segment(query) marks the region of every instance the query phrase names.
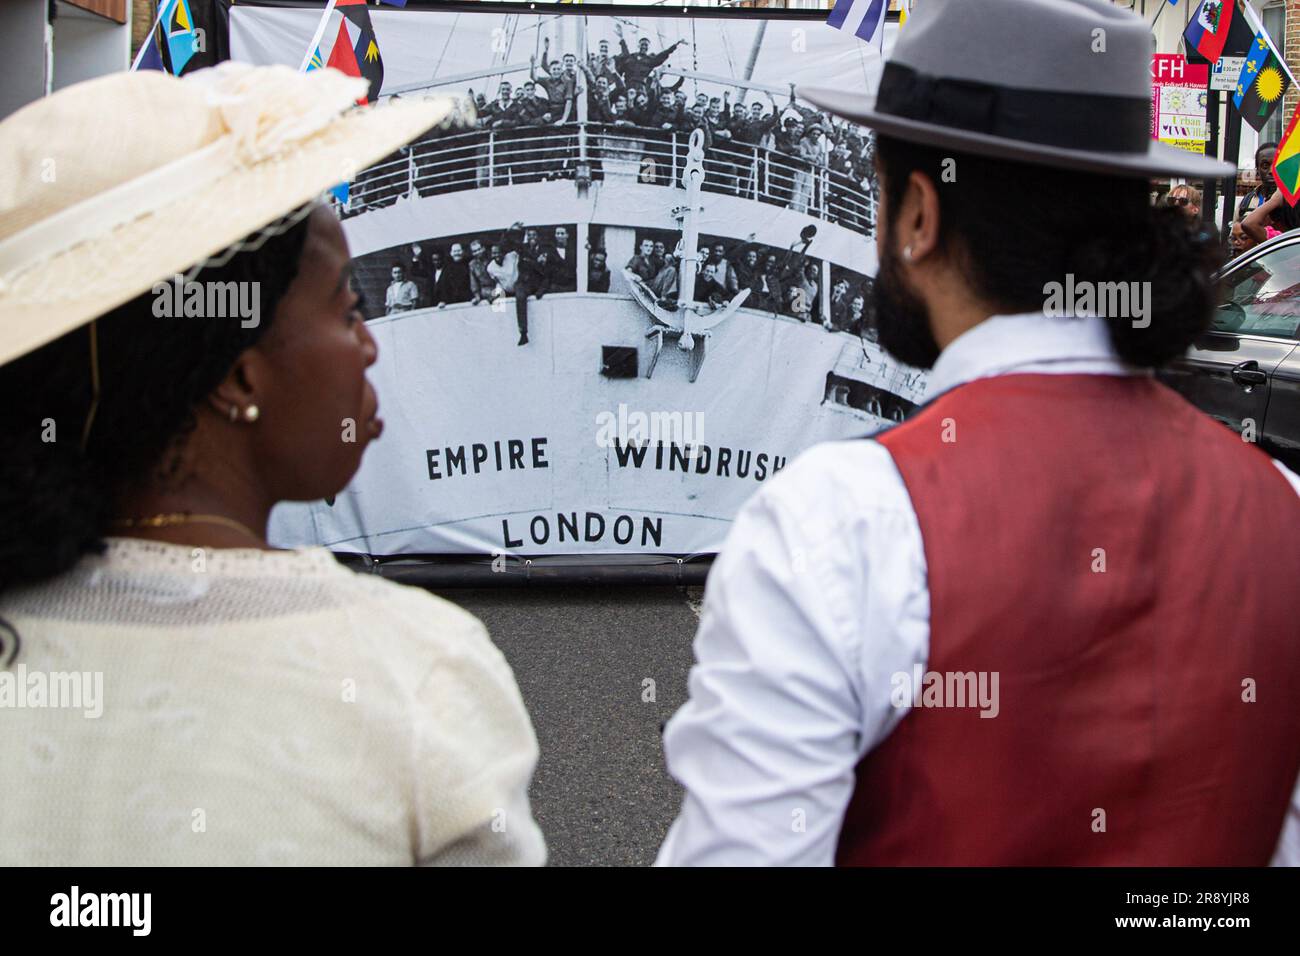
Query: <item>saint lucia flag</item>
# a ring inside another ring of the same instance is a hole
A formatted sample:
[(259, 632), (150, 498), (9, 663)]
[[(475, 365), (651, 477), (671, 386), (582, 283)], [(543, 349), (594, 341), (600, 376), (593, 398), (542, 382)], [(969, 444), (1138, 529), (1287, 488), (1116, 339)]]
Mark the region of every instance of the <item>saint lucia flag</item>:
[(1297, 130), (1297, 120), (1300, 120), (1300, 108), (1298, 108), (1279, 144), (1272, 167), (1273, 176), (1284, 196), (1291, 205), (1295, 206), (1300, 196), (1300, 130)]
[(192, 18), (187, 0), (163, 0), (171, 6), (165, 13), (162, 22), (167, 41), (172, 73), (179, 76), (195, 51), (195, 36)]
[(826, 22), (836, 29), (852, 28), (855, 35), (866, 41), (876, 43), (883, 52), (884, 32), (884, 23), (888, 5), (887, 0), (837, 0)]

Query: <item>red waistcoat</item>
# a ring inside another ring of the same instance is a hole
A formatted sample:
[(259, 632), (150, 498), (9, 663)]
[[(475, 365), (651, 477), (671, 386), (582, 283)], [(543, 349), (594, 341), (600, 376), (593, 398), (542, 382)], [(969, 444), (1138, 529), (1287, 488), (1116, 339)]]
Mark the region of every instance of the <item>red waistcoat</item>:
[(998, 716), (982, 719), (978, 707), (914, 707), (860, 764), (838, 847), (839, 864), (1024, 865), (1264, 865), (1271, 859), (1300, 767), (1300, 499), (1265, 455), (1148, 377), (1020, 374), (977, 380), (942, 396), (909, 421), (879, 436), (901, 473), (919, 521), (928, 569), (931, 629), (927, 673), (998, 672)]

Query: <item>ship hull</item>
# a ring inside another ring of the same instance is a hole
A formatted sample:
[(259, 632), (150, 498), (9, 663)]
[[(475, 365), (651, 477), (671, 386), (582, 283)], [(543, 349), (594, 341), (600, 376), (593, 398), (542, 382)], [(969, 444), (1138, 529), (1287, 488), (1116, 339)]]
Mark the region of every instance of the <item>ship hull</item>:
[[(357, 477), (333, 502), (286, 504), (276, 510), (272, 527), (276, 540), (379, 555), (438, 553), (529, 555), (583, 553), (695, 553), (716, 551), (742, 503), (804, 449), (817, 442), (865, 436), (891, 423), (889, 418), (837, 403), (827, 378), (847, 374), (919, 400), (920, 379), (856, 336), (752, 309), (740, 309), (685, 351), (669, 338), (656, 353), (655, 325), (635, 302), (622, 296), (566, 293), (528, 302), (529, 343), (519, 347), (514, 301), (418, 310), (371, 321), (381, 358), (371, 372), (385, 420), (384, 436), (369, 448)], [(635, 350), (635, 376), (630, 361), (620, 373), (607, 367), (608, 349)]]

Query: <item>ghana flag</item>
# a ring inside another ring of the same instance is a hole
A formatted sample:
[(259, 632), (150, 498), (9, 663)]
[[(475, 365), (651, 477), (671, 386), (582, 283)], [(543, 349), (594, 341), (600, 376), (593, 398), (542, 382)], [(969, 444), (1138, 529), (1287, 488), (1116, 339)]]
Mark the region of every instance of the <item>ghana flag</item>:
[(1291, 205), (1295, 206), (1300, 196), (1300, 133), (1297, 129), (1297, 120), (1300, 120), (1300, 108), (1298, 108), (1283, 136), (1276, 153), (1272, 168), (1272, 172), (1280, 190)]
[(1256, 35), (1250, 52), (1241, 70), (1234, 97), (1234, 104), (1240, 111), (1243, 119), (1257, 131), (1261, 131), (1264, 125), (1281, 102), (1290, 84), (1289, 72), (1276, 53), (1267, 35), (1261, 32)]

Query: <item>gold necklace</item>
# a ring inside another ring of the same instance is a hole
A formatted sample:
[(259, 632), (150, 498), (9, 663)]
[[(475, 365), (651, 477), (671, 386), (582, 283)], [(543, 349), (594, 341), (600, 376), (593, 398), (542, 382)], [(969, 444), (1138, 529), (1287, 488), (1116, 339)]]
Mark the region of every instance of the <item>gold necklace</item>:
[(225, 526), (242, 532), (260, 541), (262, 537), (242, 523), (220, 515), (209, 514), (165, 513), (139, 518), (114, 519), (111, 523), (114, 527), (129, 528), (159, 528), (191, 523), (207, 523)]

